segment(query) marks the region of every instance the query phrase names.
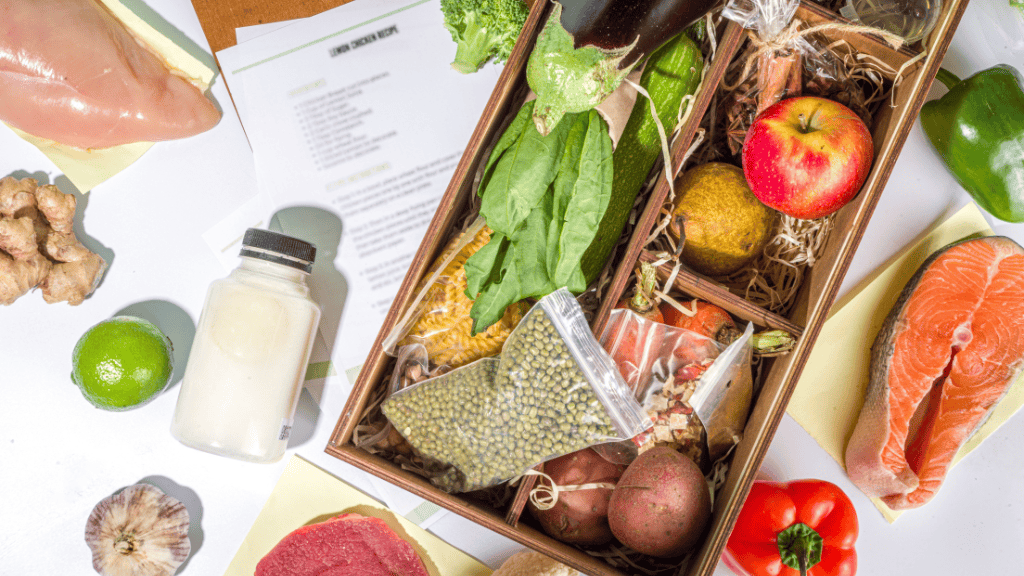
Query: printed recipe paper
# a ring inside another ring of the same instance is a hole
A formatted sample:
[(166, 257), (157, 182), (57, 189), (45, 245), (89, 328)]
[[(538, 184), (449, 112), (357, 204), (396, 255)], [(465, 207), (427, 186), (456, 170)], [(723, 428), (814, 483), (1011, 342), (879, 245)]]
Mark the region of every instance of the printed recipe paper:
[[(492, 65), (465, 76), (449, 68), (456, 47), (444, 25), (439, 0), (359, 0), (311, 18), (304, 19), (235, 47), (232, 58), (221, 58), (230, 87), (241, 86), (245, 103), (244, 125), (253, 149), (260, 189), (270, 197), (276, 208), (303, 207), (321, 210), (328, 225), (312, 240), (318, 245), (318, 265), (334, 268), (325, 273), (314, 272), (313, 289), (325, 312), (321, 327), (344, 371), (363, 362), (496, 82), (500, 70)], [(322, 263), (320, 254), (334, 260)], [(301, 236), (301, 230), (284, 230)]]

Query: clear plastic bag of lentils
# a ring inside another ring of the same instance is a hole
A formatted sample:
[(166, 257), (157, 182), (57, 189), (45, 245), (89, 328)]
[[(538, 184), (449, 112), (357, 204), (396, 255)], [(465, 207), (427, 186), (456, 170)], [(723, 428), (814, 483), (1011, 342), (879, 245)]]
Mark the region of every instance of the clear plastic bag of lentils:
[(447, 492), (465, 492), (490, 487), (518, 476), (541, 462), (600, 443), (630, 439), (651, 427), (651, 421), (622, 378), (615, 364), (593, 336), (577, 301), (563, 288), (537, 301), (509, 337), (499, 357), (482, 359), (438, 377), (426, 380), (396, 393), (383, 403), (382, 411), (428, 465), (432, 483)]

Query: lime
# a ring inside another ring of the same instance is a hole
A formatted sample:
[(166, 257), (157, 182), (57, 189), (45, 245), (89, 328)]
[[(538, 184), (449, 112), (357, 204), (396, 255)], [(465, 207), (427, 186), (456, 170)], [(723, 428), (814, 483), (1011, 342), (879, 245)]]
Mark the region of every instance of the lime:
[(143, 319), (129, 316), (118, 316), (98, 323), (83, 334), (73, 350), (71, 379), (81, 390), (86, 399), (98, 408), (114, 411), (122, 411), (145, 404), (157, 396), (169, 383), (172, 371), (172, 348), (170, 340), (153, 324)]

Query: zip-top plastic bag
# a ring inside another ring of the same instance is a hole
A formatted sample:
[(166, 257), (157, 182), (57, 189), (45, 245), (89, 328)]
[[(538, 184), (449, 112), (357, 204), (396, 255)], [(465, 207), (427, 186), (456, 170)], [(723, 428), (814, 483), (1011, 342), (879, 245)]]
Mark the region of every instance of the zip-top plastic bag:
[(575, 298), (565, 288), (539, 299), (508, 338), (499, 357), (486, 358), (396, 392), (381, 405), (385, 415), (425, 461), (432, 483), (448, 492), (464, 492), (486, 488), (514, 478), (541, 462), (600, 443), (629, 439), (650, 428), (652, 423), (619, 373), (614, 362), (595, 339)]
[(728, 346), (698, 333), (646, 319), (627, 309), (613, 310), (599, 341), (617, 364), (621, 374), (653, 422), (653, 427), (632, 438), (630, 442), (613, 443), (595, 447), (596, 451), (611, 462), (628, 465), (639, 453), (660, 445), (669, 446), (688, 456), (704, 470), (728, 453), (740, 440), (752, 400), (753, 386), (751, 368), (753, 326), (749, 324), (743, 334)]

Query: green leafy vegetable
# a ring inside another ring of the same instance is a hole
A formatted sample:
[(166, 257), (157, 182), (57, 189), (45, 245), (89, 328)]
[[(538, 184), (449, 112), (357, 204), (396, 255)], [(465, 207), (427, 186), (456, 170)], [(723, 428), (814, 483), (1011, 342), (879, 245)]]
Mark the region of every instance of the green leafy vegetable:
[(557, 244), (552, 240), (549, 245), (549, 272), (555, 283), (577, 293), (585, 290), (587, 284), (580, 266), (581, 258), (593, 240), (610, 201), (613, 172), (612, 152), (606, 123), (597, 112), (586, 114), (587, 123), (577, 122), (576, 138), (583, 140), (577, 146), (567, 146), (560, 173), (554, 184), (554, 196), (557, 202), (553, 209), (553, 214), (562, 218), (551, 220), (552, 238), (557, 240)]
[(470, 299), (475, 299), (484, 289), (486, 285), (499, 283), (501, 278), (501, 266), (510, 241), (502, 233), (492, 233), (490, 240), (468, 259), (463, 266), (467, 279), (467, 287), (465, 293)]
[[(502, 317), (508, 305), (521, 300), (520, 273), (514, 260), (509, 257), (514, 254), (514, 248), (510, 241), (499, 234), (494, 234), (488, 244), (494, 244), (496, 240), (499, 246), (494, 253), (494, 259), (491, 263), (496, 266), (488, 277), (481, 281), (482, 289), (475, 298), (470, 314), (474, 321), (472, 334), (477, 335)], [(470, 264), (468, 259), (466, 265), (467, 280), (469, 284)]]
[(467, 294), (474, 302), (470, 315), (474, 319), (473, 334), (479, 333), (498, 320), (507, 306), (524, 298), (544, 296), (562, 287), (578, 293), (586, 289), (586, 281), (580, 266), (582, 256), (592, 241), (609, 202), (612, 177), (612, 146), (606, 123), (596, 111), (566, 115), (549, 135), (541, 136), (530, 120), (534, 103), (525, 104), (497, 144), (488, 161), (480, 187), (481, 213), (494, 233), (489, 242), (466, 261)]
[[(564, 148), (571, 123), (565, 123), (546, 137), (541, 135), (526, 122), (515, 141), (506, 149), (500, 151), (501, 157), (495, 162), (488, 161), (490, 175), (489, 180), (481, 185), (481, 213), (492, 230), (510, 235), (524, 222), (529, 213), (547, 191), (547, 187), (557, 175), (561, 153)], [(521, 121), (519, 117), (524, 115), (521, 109), (510, 128), (518, 128)], [(500, 194), (486, 192), (489, 190), (503, 190)], [(532, 102), (523, 107), (533, 107)]]
[(457, 44), (456, 55), (451, 67), (462, 73), (472, 73), (477, 71), (490, 59), (497, 63), (507, 60), (528, 15), (528, 8), (522, 0), (441, 0), (441, 9), (444, 16), (445, 26), (451, 33), (453, 39)]

